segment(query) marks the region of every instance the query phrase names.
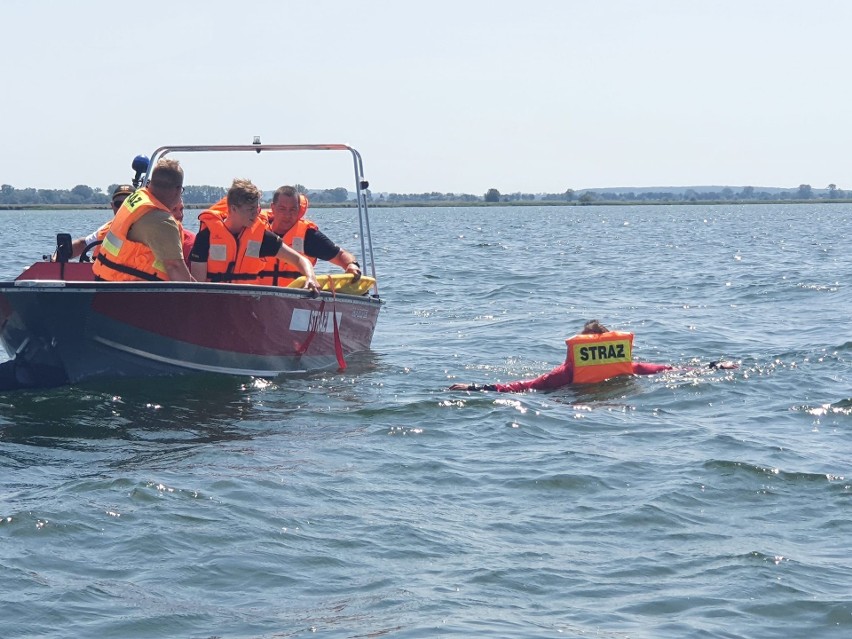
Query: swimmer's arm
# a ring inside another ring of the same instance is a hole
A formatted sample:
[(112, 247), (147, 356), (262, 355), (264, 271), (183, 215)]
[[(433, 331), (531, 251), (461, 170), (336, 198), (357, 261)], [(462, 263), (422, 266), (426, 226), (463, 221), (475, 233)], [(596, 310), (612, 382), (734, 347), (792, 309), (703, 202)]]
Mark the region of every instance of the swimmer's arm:
[(736, 363), (729, 361), (711, 361), (706, 367), (713, 370), (727, 370), (736, 369), (739, 367)]

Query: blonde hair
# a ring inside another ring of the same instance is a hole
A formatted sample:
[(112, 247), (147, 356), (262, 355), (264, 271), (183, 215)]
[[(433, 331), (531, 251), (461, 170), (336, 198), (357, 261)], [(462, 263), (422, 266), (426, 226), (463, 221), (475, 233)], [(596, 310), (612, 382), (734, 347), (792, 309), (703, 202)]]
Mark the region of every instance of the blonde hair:
[(247, 179), (239, 178), (235, 178), (227, 194), (227, 204), (230, 206), (242, 206), (248, 204), (258, 205), (262, 194), (259, 188)]

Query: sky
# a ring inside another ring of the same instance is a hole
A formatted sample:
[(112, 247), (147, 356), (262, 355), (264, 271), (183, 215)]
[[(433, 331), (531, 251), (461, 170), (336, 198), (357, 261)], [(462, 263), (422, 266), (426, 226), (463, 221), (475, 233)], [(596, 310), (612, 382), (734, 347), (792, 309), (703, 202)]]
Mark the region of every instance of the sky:
[[(130, 180), (132, 158), (166, 145), (247, 144), (258, 134), (266, 144), (348, 143), (360, 151), (372, 191), (406, 193), (563, 192), (567, 189), (705, 185), (852, 188), (849, 62), (852, 58), (852, 3), (845, 0), (431, 0), (425, 3), (400, 0), (241, 0), (150, 0), (141, 4), (109, 0), (0, 0), (0, 183), (20, 187), (71, 189), (77, 183), (102, 187)], [(266, 191), (293, 182), (317, 189), (351, 185), (351, 160), (345, 156), (215, 155), (180, 156), (186, 183), (228, 186), (234, 177), (248, 177)]]

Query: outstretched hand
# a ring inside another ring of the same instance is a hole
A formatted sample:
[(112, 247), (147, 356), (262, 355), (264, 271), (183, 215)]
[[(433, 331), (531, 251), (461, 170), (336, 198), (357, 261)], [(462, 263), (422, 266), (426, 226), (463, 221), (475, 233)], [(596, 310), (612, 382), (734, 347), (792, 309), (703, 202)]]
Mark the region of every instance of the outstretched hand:
[(738, 365), (736, 363), (729, 361), (713, 361), (708, 364), (708, 368), (712, 369), (729, 370), (738, 368)]
[(447, 389), (450, 390), (470, 390), (470, 384), (462, 383), (455, 383), (457, 384), (453, 384)]

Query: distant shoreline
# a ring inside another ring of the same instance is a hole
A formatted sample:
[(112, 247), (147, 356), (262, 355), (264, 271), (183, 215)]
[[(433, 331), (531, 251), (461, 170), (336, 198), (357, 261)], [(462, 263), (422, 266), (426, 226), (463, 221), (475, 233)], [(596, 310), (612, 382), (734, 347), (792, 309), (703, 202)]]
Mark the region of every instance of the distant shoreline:
[[(838, 198), (834, 199), (814, 198), (815, 199), (753, 200), (697, 200), (693, 201), (677, 200), (642, 201), (616, 201), (598, 200), (590, 202), (538, 201), (478, 202), (427, 201), (398, 203), (372, 202), (368, 204), (369, 208), (446, 208), (457, 207), (471, 208), (494, 207), (529, 207), (533, 206), (558, 207), (634, 206), (663, 206), (742, 205), (746, 204), (753, 205), (771, 204), (776, 205), (801, 204), (833, 204), (852, 203), (852, 198)], [(62, 204), (16, 205), (0, 204), (0, 211), (34, 210), (111, 210), (110, 205), (76, 205)], [(349, 201), (341, 203), (323, 203), (311, 204), (312, 209), (357, 208), (357, 203)], [(192, 210), (201, 210), (213, 205), (212, 204), (187, 204), (186, 208)]]

